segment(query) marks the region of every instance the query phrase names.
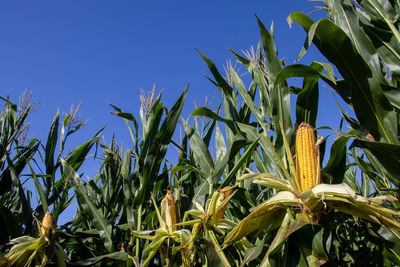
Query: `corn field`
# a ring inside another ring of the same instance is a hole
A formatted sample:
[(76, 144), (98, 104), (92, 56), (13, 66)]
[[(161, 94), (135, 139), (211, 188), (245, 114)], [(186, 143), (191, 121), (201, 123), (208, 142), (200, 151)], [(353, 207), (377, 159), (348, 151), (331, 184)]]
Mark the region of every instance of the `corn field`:
[[(400, 167), (399, 113), (400, 109), (400, 41), (399, 24), (400, 4), (398, 0), (324, 0), (326, 17), (314, 22), (307, 14), (299, 12), (288, 14), (287, 23), (300, 25), (304, 30), (304, 46), (299, 48), (301, 59), (310, 47), (315, 47), (324, 58), (325, 62), (314, 61), (309, 65), (284, 63), (278, 56), (273, 27), (268, 28), (257, 18), (261, 41), (254, 53), (231, 52), (252, 79), (247, 84), (232, 66), (224, 75), (211, 60), (199, 51), (199, 55), (210, 70), (210, 86), (216, 86), (223, 102), (214, 110), (205, 106), (193, 109), (189, 120), (182, 118), (181, 113), (189, 87), (185, 88), (172, 107), (164, 106), (161, 95), (143, 96), (138, 118), (111, 104), (112, 113), (127, 124), (133, 146), (123, 149), (118, 140), (102, 141), (102, 129), (98, 129), (91, 139), (68, 151), (69, 137), (85, 129), (85, 122), (77, 119), (75, 111), (63, 116), (58, 113), (50, 120), (47, 140), (22, 140), (33, 104), (18, 106), (5, 97), (1, 97), (4, 107), (0, 117), (0, 266), (321, 266), (400, 266), (400, 260)], [(342, 117), (339, 129), (317, 123), (319, 93), (329, 87), (342, 102), (337, 105)], [(95, 177), (85, 178), (84, 162), (94, 153), (101, 159), (99, 171)], [(60, 219), (72, 202), (77, 204), (74, 219), (63, 224)], [(168, 149), (178, 149), (179, 156), (175, 164), (166, 158)], [(289, 86), (288, 78), (301, 78), (301, 87)], [(325, 138), (318, 135), (320, 129), (331, 131), (331, 135)], [(177, 140), (176, 129), (184, 128), (184, 134)], [(33, 205), (32, 196), (37, 196), (39, 204)], [(32, 183), (35, 187), (27, 189), (26, 182)], [(290, 104), (291, 97), (295, 96), (295, 105)]]

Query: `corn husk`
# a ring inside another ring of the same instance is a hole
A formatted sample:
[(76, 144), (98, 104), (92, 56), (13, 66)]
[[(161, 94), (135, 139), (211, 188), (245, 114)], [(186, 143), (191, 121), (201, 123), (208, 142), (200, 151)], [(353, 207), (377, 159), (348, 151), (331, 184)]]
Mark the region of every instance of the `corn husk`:
[(220, 193), (216, 204), (217, 209), (216, 216), (216, 221), (218, 222), (222, 220), (224, 216), (225, 212), (226, 209), (229, 203), (229, 202), (223, 201), (225, 200), (231, 195), (233, 190), (232, 187), (228, 186), (224, 188), (219, 190)]
[(177, 230), (176, 221), (176, 213), (175, 202), (173, 194), (168, 190), (166, 195), (162, 201), (161, 204), (161, 216), (163, 219), (169, 232), (171, 233)]
[(51, 238), (53, 229), (53, 221), (51, 213), (48, 210), (42, 220), (39, 230), (40, 234), (40, 236), (44, 236), (50, 238)]
[(392, 196), (384, 196), (367, 198), (357, 194), (346, 184), (321, 184), (304, 192), (297, 197), (295, 193), (288, 191), (281, 191), (257, 207), (232, 230), (227, 236), (224, 243), (229, 244), (239, 239), (256, 231), (270, 231), (274, 230), (280, 226), (288, 208), (299, 215), (296, 219), (309, 223), (317, 223), (323, 211), (337, 210), (350, 215), (362, 218), (377, 224), (383, 225), (396, 232), (400, 233), (400, 223), (398, 220), (400, 213), (382, 206), (383, 201), (393, 201), (397, 199)]

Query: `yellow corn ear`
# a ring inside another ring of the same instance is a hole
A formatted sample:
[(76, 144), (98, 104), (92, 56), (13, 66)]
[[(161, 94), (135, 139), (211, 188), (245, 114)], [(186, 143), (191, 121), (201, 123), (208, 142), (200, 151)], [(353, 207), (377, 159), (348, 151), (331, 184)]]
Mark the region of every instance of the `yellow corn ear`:
[(296, 143), (295, 147), (296, 151), (296, 160), (297, 178), (300, 186), (301, 192), (305, 191), (316, 186), (317, 182), (318, 174), (318, 162), (316, 144), (316, 140), (314, 132), (314, 128), (310, 125), (304, 122), (302, 122), (298, 128), (296, 138)]
[[(227, 186), (222, 189), (218, 190), (220, 191), (220, 195), (217, 201), (216, 205), (217, 209), (221, 206), (222, 202), (231, 195), (232, 191), (233, 191), (232, 188), (233, 187)], [(216, 218), (217, 222), (221, 220), (224, 216), (225, 211), (229, 202), (227, 202), (226, 204), (217, 211)]]
[(53, 228), (53, 221), (51, 213), (48, 210), (42, 220), (40, 227), (40, 234), (41, 236), (45, 236), (49, 238), (51, 237)]
[(166, 195), (162, 201), (161, 204), (161, 215), (165, 221), (170, 232), (171, 231), (172, 232), (177, 230), (176, 221), (176, 210), (174, 197), (172, 193), (168, 190)]

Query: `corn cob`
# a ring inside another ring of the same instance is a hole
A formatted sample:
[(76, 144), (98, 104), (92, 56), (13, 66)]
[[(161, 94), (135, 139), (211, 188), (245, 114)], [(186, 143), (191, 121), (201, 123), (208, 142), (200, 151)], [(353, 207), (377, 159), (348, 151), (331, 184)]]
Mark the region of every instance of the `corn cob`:
[(53, 221), (51, 213), (48, 210), (42, 220), (40, 227), (40, 234), (41, 236), (45, 236), (49, 238), (51, 237), (53, 228)]
[(169, 230), (173, 232), (177, 230), (176, 221), (176, 214), (175, 201), (172, 193), (168, 190), (166, 195), (162, 201), (161, 204), (161, 215), (165, 221)]
[(304, 122), (302, 122), (298, 128), (296, 138), (296, 143), (295, 147), (296, 151), (296, 164), (298, 184), (300, 185), (301, 192), (305, 191), (316, 186), (318, 177), (318, 162), (316, 145), (316, 141), (314, 132), (314, 128), (310, 125)]

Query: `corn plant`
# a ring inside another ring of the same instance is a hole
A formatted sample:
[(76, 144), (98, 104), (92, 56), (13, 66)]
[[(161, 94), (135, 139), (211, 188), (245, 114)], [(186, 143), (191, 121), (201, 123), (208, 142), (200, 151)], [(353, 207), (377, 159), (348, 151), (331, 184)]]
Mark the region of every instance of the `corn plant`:
[[(395, 165), (398, 159), (393, 152), (398, 150), (398, 97), (397, 93), (399, 72), (399, 34), (397, 16), (399, 8), (398, 2), (384, 4), (379, 1), (323, 1), (327, 8), (329, 19), (325, 19), (315, 22), (305, 15), (298, 12), (292, 13), (287, 20), (298, 22), (308, 34), (307, 40), (301, 52), (300, 57), (306, 52), (312, 42), (319, 50), (337, 69), (342, 77), (329, 78), (316, 72), (312, 74), (320, 77), (336, 91), (355, 113), (357, 119), (353, 118), (342, 110), (343, 117), (351, 126), (353, 131), (341, 134), (354, 138), (353, 146), (360, 148), (379, 174), (379, 179), (369, 176), (377, 185), (381, 184), (380, 180), (385, 180), (397, 186), (398, 180)], [(289, 74), (294, 67), (289, 65), (286, 73), (290, 76), (306, 76), (305, 71), (311, 69), (302, 65), (296, 65), (299, 71), (297, 75)]]
[[(278, 58), (273, 27), (267, 29), (257, 17), (262, 42), (242, 55), (230, 50), (247, 73), (245, 77), (229, 63), (224, 77), (213, 62), (199, 51), (213, 76), (209, 80), (222, 94), (222, 102), (215, 110), (205, 106), (194, 109), (189, 118), (180, 120), (185, 133), (179, 142), (174, 141), (187, 91), (187, 87), (170, 110), (163, 105), (154, 88), (147, 96), (142, 92), (139, 119), (115, 106), (112, 113), (125, 120), (132, 139), (131, 147), (123, 149), (114, 136), (110, 143), (99, 141), (100, 130), (87, 142), (68, 153), (66, 149), (67, 137), (81, 128), (85, 122), (76, 119), (74, 110), (61, 121), (59, 112), (54, 116), (46, 142), (41, 147), (38, 139), (23, 145), (17, 137), (29, 112), (29, 107), (18, 115), (16, 106), (4, 98), (5, 107), (0, 116), (0, 223), (5, 233), (0, 233), (1, 265), (10, 266), (46, 265), (105, 266), (325, 266), (388, 266), (400, 264), (399, 179), (398, 165), (400, 152), (398, 134), (400, 43), (398, 15), (400, 10), (398, 1), (356, 0), (323, 0), (328, 16), (316, 22), (301, 12), (290, 13), (288, 23), (296, 22), (305, 30), (307, 37), (298, 59), (314, 44), (328, 61), (308, 64), (287, 64)], [(334, 129), (329, 125), (321, 125), (317, 118), (320, 83), (330, 86), (342, 99), (352, 113), (338, 103), (342, 118), (340, 129)], [(95, 144), (99, 173), (85, 180), (81, 167)], [(27, 170), (37, 193), (38, 205), (31, 207), (30, 190), (23, 188), (22, 170)], [(77, 207), (74, 219), (63, 225), (56, 223), (75, 197)], [(320, 128), (332, 130), (336, 137), (326, 158), (325, 153), (328, 137), (317, 136)], [(178, 149), (179, 157), (176, 164), (166, 158), (170, 145)], [(302, 85), (288, 83), (291, 77), (302, 77)], [(291, 112), (290, 96), (295, 98), (295, 112)]]
[[(336, 85), (338, 82), (333, 73), (333, 69), (329, 64), (314, 62), (309, 66), (289, 65), (281, 69), (276, 64), (277, 60), (272, 39), (272, 27), (269, 33), (259, 20), (259, 22), (266, 60), (247, 59), (234, 52), (237, 57), (249, 70), (260, 91), (261, 104), (257, 106), (239, 78), (235, 71), (231, 70), (232, 78), (236, 87), (251, 110), (266, 140), (263, 156), (267, 156), (276, 163), (255, 161), (255, 165), (262, 173), (248, 173), (237, 179), (237, 184), (252, 178), (255, 183), (274, 189), (276, 191), (266, 191), (267, 200), (257, 207), (230, 232), (225, 240), (226, 247), (233, 242), (253, 232), (259, 233), (263, 228), (268, 233), (276, 231), (272, 240), (266, 234), (263, 239), (272, 242), (260, 265), (271, 265), (269, 256), (275, 254), (274, 261), (285, 262), (293, 252), (293, 247), (289, 245), (287, 237), (292, 235), (297, 238), (296, 230), (303, 228), (305, 224), (315, 224), (319, 222), (323, 213), (334, 210), (334, 214), (340, 212), (359, 217), (384, 226), (397, 236), (398, 230), (398, 213), (392, 208), (397, 198), (387, 193), (374, 197), (365, 198), (346, 184), (329, 185), (325, 184), (317, 185), (321, 179), (331, 183), (336, 183), (344, 181), (354, 184), (355, 176), (350, 179), (346, 172), (346, 144), (353, 135), (345, 134), (335, 142), (331, 151), (331, 158), (323, 170), (322, 178), (320, 171), (320, 159), (317, 155), (318, 148), (308, 143), (306, 150), (301, 136), (296, 141), (296, 166), (290, 147), (294, 146), (292, 137), (294, 132), (281, 121), (282, 117), (277, 116), (272, 102), (267, 106), (263, 106), (263, 97), (267, 96), (266, 101), (276, 98), (281, 99), (287, 89), (285, 82), (286, 78), (296, 76), (300, 73), (305, 77), (303, 87), (296, 92), (298, 96), (296, 106), (297, 124), (303, 126), (302, 120), (315, 125), (317, 106), (314, 101), (318, 98), (318, 86), (316, 82), (321, 78), (330, 84)], [(311, 244), (304, 243), (297, 254), (301, 256), (297, 260), (306, 264), (320, 264), (328, 260), (330, 251), (326, 247), (332, 245), (323, 240), (317, 246), (321, 253), (315, 253), (310, 250)], [(227, 83), (222, 81), (218, 72), (209, 60), (205, 59), (222, 92), (226, 93)], [(390, 131), (396, 121), (391, 117), (385, 121), (390, 124), (387, 129), (375, 129), (388, 141), (390, 136), (384, 131)], [(244, 133), (249, 133), (249, 127), (221, 118), (231, 130), (236, 123)], [(324, 19), (312, 27), (321, 27), (320, 34), (327, 37), (327, 27), (323, 30), (321, 22), (332, 23)], [(271, 124), (266, 124), (260, 113), (275, 116), (276, 120), (270, 118)], [(308, 24), (309, 36), (318, 32)], [(326, 47), (319, 44), (320, 39), (312, 39), (320, 49)], [(274, 171), (264, 171), (268, 165), (277, 167)], [(353, 145), (364, 142), (359, 135)], [(319, 232), (308, 229), (311, 235), (317, 237)], [(308, 139), (315, 143), (315, 138), (308, 132)], [(302, 136), (304, 129), (299, 126), (298, 134)], [(203, 112), (205, 116), (214, 117), (217, 115)], [(266, 129), (274, 131), (271, 137), (267, 134)], [(262, 247), (264, 243), (257, 238), (256, 242)], [(336, 51), (331, 43), (332, 50), (326, 51), (332, 53)], [(380, 120), (379, 111), (373, 111), (379, 114), (374, 117)], [(393, 116), (394, 112), (388, 111), (389, 116)], [(290, 108), (283, 114), (290, 114)], [(366, 115), (368, 111), (364, 110), (362, 116)], [(260, 147), (264, 148), (262, 142), (260, 138)], [(304, 169), (304, 159), (308, 167)], [(268, 92), (268, 86), (274, 90)], [(327, 226), (323, 231), (329, 232)], [(290, 16), (301, 16), (297, 13)], [(270, 92), (277, 95), (271, 97)], [(396, 257), (394, 252), (390, 258)], [(253, 158), (261, 159), (260, 155)], [(368, 181), (362, 183), (367, 186)], [(278, 124), (282, 125), (279, 131)]]
[(29, 104), (19, 113), (18, 106), (12, 103), (7, 99), (1, 98), (5, 103), (4, 107), (0, 115), (0, 210), (0, 225), (3, 230), (0, 234), (0, 248), (3, 249), (4, 245), (8, 242), (10, 237), (15, 238), (23, 234), (31, 234), (34, 230), (34, 219), (32, 215), (32, 210), (30, 202), (30, 193), (25, 191), (23, 187), (23, 180), (20, 179), (22, 171), (26, 168), (30, 161), (36, 153), (39, 147), (39, 141), (36, 139), (31, 140), (26, 146), (18, 141), (18, 137), (24, 129), (24, 124), (29, 114), (32, 110), (33, 106)]
[[(70, 260), (78, 265), (106, 264), (112, 260), (129, 266), (146, 260), (147, 252), (143, 250), (146, 244), (130, 232), (147, 230), (157, 223), (151, 211), (155, 211), (150, 198), (152, 193), (159, 198), (162, 192), (169, 187), (166, 164), (163, 167), (163, 161), (176, 127), (183, 105), (187, 89), (185, 90), (170, 111), (160, 102), (161, 94), (156, 98), (152, 98), (148, 105), (142, 104), (140, 111), (141, 129), (133, 115), (113, 106), (114, 114), (124, 119), (131, 134), (133, 144), (132, 149), (128, 149), (124, 152), (117, 145), (114, 138), (111, 145), (99, 144), (104, 152), (103, 161), (98, 175), (92, 179), (84, 181), (68, 160), (62, 160), (62, 165), (67, 175), (67, 180), (74, 189), (77, 197), (79, 207), (76, 218), (65, 228), (64, 241), (71, 251)], [(140, 141), (139, 137), (139, 129), (143, 132)]]
[(71, 112), (66, 115), (60, 124), (60, 111), (56, 112), (50, 127), (45, 145), (42, 145), (43, 151), (39, 151), (43, 165), (39, 162), (35, 160), (35, 164), (30, 164), (30, 169), (33, 181), (38, 194), (38, 204), (34, 212), (40, 217), (44, 215), (51, 206), (53, 210), (52, 214), (55, 224), (57, 224), (59, 215), (67, 208), (74, 198), (74, 195), (70, 196), (71, 187), (68, 181), (68, 178), (64, 172), (61, 162), (63, 158), (77, 171), (81, 167), (90, 151), (97, 140), (101, 131), (97, 132), (93, 138), (69, 152), (70, 148), (66, 147), (68, 143), (68, 137), (80, 129), (85, 125), (86, 121), (78, 118), (79, 105), (76, 109), (71, 108)]
[(60, 244), (55, 239), (53, 233), (53, 221), (51, 213), (47, 211), (44, 217), (43, 216), (42, 222), (38, 225), (40, 236), (36, 238), (28, 236), (24, 236), (13, 239), (10, 243), (12, 246), (8, 253), (3, 256), (0, 260), (0, 264), (7, 267), (16, 266), (27, 266), (36, 265), (44, 266), (50, 263), (54, 263), (58, 266), (66, 266), (65, 262), (67, 258)]

